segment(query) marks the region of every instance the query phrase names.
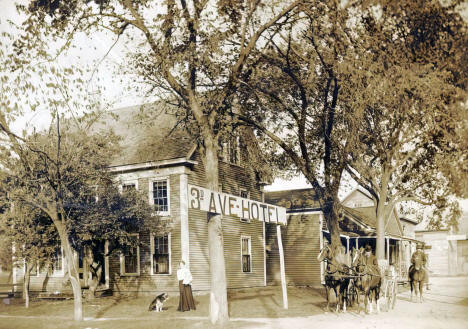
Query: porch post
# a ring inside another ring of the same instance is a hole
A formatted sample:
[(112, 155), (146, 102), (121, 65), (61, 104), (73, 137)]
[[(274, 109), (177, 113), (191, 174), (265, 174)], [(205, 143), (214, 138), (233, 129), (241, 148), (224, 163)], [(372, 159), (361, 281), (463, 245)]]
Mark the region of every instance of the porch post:
[(350, 244), (349, 241), (350, 243), (349, 239), (350, 239), (348, 235), (346, 238), (347, 245), (346, 248), (346, 252), (349, 253), (350, 246), (348, 245)]
[(281, 280), (282, 285), (283, 305), (284, 309), (288, 309), (288, 302), (287, 291), (285, 275), (285, 271), (284, 256), (282, 240), (281, 231), (281, 227), (282, 226), (278, 225), (276, 227), (277, 231), (277, 235), (278, 245), (280, 260)]
[(386, 254), (387, 258), (386, 256), (387, 263), (389, 266), (390, 256), (389, 254), (390, 250), (390, 241), (389, 237), (386, 237)]
[(358, 243), (359, 237), (360, 236), (356, 237), (355, 244), (355, 248), (358, 249)]
[(188, 175), (184, 173), (180, 175), (180, 209), (181, 231), (181, 255), (187, 266), (189, 266), (190, 262), (189, 255), (189, 234), (188, 211)]

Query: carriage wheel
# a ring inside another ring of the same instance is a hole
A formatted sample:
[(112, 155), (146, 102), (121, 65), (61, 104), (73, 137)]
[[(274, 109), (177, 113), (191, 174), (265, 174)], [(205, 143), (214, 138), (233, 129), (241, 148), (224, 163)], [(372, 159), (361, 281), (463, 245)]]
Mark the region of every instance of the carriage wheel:
[(396, 302), (398, 290), (397, 282), (394, 282), (393, 287), (392, 295), (392, 299), (391, 308), (394, 309)]
[(348, 292), (348, 299), (350, 306), (353, 306), (356, 302), (359, 304), (357, 291), (355, 285), (354, 286), (354, 281), (352, 281), (349, 287)]
[(388, 311), (391, 309), (392, 299), (392, 282), (388, 280), (386, 280), (385, 283), (384, 294), (386, 305), (386, 311)]

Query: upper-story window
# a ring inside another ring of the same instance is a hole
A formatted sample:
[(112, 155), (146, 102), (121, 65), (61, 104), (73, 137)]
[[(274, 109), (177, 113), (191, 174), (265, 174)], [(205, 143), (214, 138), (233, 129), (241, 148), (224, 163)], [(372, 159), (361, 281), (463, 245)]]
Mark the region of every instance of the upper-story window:
[[(239, 194), (240, 197), (245, 199), (249, 199), (250, 195), (249, 191), (241, 188)], [(244, 216), (244, 212), (246, 209), (242, 209), (242, 216), (240, 217), (240, 221), (243, 222), (250, 222), (249, 217), (249, 215), (248, 214), (245, 218)], [(248, 205), (244, 206), (243, 204), (243, 207), (247, 207), (247, 211), (248, 211)]]
[(129, 183), (131, 184), (126, 184), (122, 185), (122, 191), (124, 192), (132, 190), (136, 190), (136, 184), (134, 183)]
[(120, 184), (119, 188), (121, 192), (124, 192), (134, 190), (138, 190), (138, 182), (137, 180), (134, 180), (130, 181), (125, 181)]
[(170, 200), (169, 181), (167, 177), (163, 179), (155, 179), (150, 181), (150, 203), (155, 205), (156, 210), (160, 215), (165, 216), (169, 215), (170, 211)]
[(239, 143), (239, 138), (235, 136), (230, 138), (229, 137), (227, 144), (227, 156), (228, 162), (235, 164), (239, 164), (240, 160)]
[(240, 189), (240, 197), (242, 198), (249, 199), (249, 191), (245, 189)]

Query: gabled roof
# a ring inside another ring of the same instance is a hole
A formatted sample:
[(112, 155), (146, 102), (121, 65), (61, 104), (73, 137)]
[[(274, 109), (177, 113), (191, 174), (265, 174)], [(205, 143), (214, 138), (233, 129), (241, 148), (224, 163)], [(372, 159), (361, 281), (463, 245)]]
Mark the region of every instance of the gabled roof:
[(268, 203), (273, 204), (284, 207), (288, 209), (300, 209), (321, 208), (317, 198), (316, 194), (313, 188), (305, 188), (303, 189), (287, 190), (277, 191), (265, 192), (265, 202)]
[[(304, 189), (288, 190), (269, 192), (265, 192), (265, 202), (285, 207), (288, 209), (288, 213), (296, 213), (302, 210), (320, 210), (320, 206), (315, 192), (313, 188), (308, 188)], [(365, 207), (349, 207), (343, 206), (344, 218), (348, 224), (342, 223), (342, 227), (352, 227), (351, 229), (356, 231), (357, 235), (367, 234), (375, 231), (377, 225), (376, 212), (375, 206)], [(393, 210), (392, 214), (386, 222), (385, 233), (400, 236), (404, 233), (395, 210)], [(360, 190), (354, 190), (363, 193)], [(352, 221), (348, 223), (347, 219)]]
[(159, 108), (157, 103), (153, 104), (143, 105), (145, 111), (141, 111), (142, 106), (135, 106), (118, 109), (104, 115), (99, 121), (97, 129), (112, 129), (121, 139), (122, 152), (111, 162), (111, 166), (120, 166), (182, 158), (188, 159), (196, 146), (195, 142), (183, 128), (177, 126), (177, 120), (176, 116), (165, 109)]
[[(372, 207), (359, 207), (353, 208), (347, 207), (343, 207), (346, 213), (351, 216), (360, 221), (368, 227), (375, 229), (377, 226), (377, 222), (376, 209), (373, 205)], [(399, 218), (394, 210), (392, 214), (385, 223), (385, 232), (389, 234), (398, 235), (402, 235), (403, 231), (399, 222)]]

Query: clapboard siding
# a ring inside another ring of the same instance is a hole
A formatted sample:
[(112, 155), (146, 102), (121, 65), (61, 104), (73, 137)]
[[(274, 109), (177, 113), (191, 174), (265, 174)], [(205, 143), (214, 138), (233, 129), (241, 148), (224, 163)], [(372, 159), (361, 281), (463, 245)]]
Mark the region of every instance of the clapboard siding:
[[(180, 174), (169, 175), (170, 201), (170, 216), (164, 219), (172, 221), (171, 230), (171, 267), (170, 274), (151, 274), (151, 251), (150, 236), (148, 232), (139, 232), (140, 250), (140, 276), (120, 276), (120, 258), (118, 254), (114, 254), (110, 259), (109, 269), (110, 275), (110, 285), (115, 293), (153, 293), (163, 291), (171, 292), (178, 291), (178, 283), (176, 275), (177, 267), (181, 257), (180, 224)], [(153, 170), (148, 177), (138, 179), (138, 189), (149, 195), (149, 182), (152, 178), (156, 178), (161, 176), (157, 170)]]
[(416, 238), (424, 241), (431, 249), (423, 250), (428, 256), (428, 262), (427, 266), (431, 274), (436, 275), (450, 275), (450, 269), (449, 259), (451, 259), (453, 263), (456, 261), (451, 258), (452, 251), (450, 247), (450, 241), (447, 240), (448, 232), (446, 231), (435, 231), (431, 232), (416, 232)]
[[(34, 275), (30, 275), (30, 284), (29, 291), (33, 294), (43, 292), (53, 293), (58, 291), (63, 292), (72, 292), (71, 286), (68, 281), (69, 280), (63, 276), (65, 275), (49, 275), (44, 271)], [(16, 283), (24, 283), (24, 267), (20, 267), (16, 269)], [(17, 287), (17, 291), (23, 291), (23, 286)]]
[[(294, 285), (320, 285), (320, 264), (316, 258), (320, 250), (320, 216), (317, 214), (307, 214), (303, 215), (288, 215), (288, 225), (281, 227), (284, 255), (286, 278), (286, 283)], [(267, 283), (271, 285), (279, 284), (281, 282), (280, 271), (280, 264), (276, 230), (276, 225), (271, 224), (267, 224), (267, 244), (268, 248), (267, 265)]]
[[(239, 218), (230, 216), (223, 216), (223, 234), (227, 284), (228, 288), (236, 288), (258, 286), (264, 286), (264, 256), (263, 223), (258, 221), (247, 223), (241, 222)], [(208, 290), (210, 286), (210, 281), (207, 224), (207, 213), (199, 210), (189, 209), (190, 251), (190, 267), (194, 279), (193, 284), (194, 290)], [(240, 188), (249, 191), (251, 199), (261, 201), (261, 193), (252, 176), (243, 167), (229, 164), (225, 162), (219, 162), (220, 177), (219, 181), (223, 192), (239, 196)], [(251, 236), (252, 268), (252, 273), (243, 273), (241, 266), (241, 236)], [(194, 156), (200, 165), (194, 166), (193, 171), (189, 176), (189, 184), (207, 188), (205, 172), (198, 154)]]

